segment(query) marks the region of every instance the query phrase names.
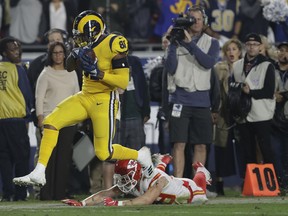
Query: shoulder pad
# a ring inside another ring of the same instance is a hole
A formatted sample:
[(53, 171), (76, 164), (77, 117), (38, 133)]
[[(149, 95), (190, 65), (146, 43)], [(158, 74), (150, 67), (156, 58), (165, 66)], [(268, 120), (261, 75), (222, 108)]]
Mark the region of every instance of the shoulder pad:
[(110, 47), (112, 52), (117, 53), (126, 53), (128, 50), (128, 43), (127, 39), (123, 36), (120, 36), (119, 35), (112, 37), (110, 40)]

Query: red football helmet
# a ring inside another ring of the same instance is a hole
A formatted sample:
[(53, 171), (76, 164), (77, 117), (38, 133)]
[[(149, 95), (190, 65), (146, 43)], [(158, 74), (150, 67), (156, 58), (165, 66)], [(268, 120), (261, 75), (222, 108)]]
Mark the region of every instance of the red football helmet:
[(141, 177), (141, 166), (137, 161), (133, 160), (118, 160), (115, 165), (115, 167), (114, 182), (123, 193), (127, 193), (133, 189), (137, 184)]

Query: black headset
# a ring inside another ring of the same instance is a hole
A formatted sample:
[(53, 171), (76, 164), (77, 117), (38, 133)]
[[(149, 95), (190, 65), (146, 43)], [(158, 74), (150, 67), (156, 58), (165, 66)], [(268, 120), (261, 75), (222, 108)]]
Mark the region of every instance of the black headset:
[(48, 44), (49, 43), (48, 38), (49, 35), (53, 33), (60, 33), (62, 36), (64, 44), (66, 44), (68, 41), (69, 36), (67, 31), (61, 29), (55, 28), (53, 28), (51, 29), (44, 34), (43, 38), (43, 42), (44, 44)]
[(189, 12), (192, 11), (200, 11), (202, 13), (203, 17), (203, 23), (204, 25), (208, 25), (208, 16), (207, 16), (203, 7), (198, 5), (194, 5), (190, 7), (187, 9), (187, 10), (186, 14), (189, 15)]

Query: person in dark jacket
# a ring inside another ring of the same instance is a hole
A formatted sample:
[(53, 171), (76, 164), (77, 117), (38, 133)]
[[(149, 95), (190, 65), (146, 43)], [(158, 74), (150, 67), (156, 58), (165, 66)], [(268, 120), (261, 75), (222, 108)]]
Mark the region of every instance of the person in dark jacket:
[(121, 96), (121, 118), (120, 122), (121, 126), (121, 141), (122, 145), (138, 150), (145, 145), (145, 136), (144, 125), (150, 118), (150, 99), (148, 87), (145, 76), (140, 59), (137, 57), (132, 55), (128, 55), (128, 60), (130, 67), (130, 78), (128, 86), (124, 92)]
[(7, 37), (0, 40), (0, 53), (2, 57), (2, 61), (0, 63), (0, 139), (0, 169), (2, 184), (2, 197), (1, 201), (12, 201), (25, 200), (27, 196), (27, 191), (26, 187), (15, 186), (14, 188), (12, 180), (14, 176), (18, 177), (29, 173), (30, 144), (29, 140), (27, 123), (33, 107), (33, 99), (32, 94), (27, 76), (26, 69), (21, 62), (22, 51), (20, 41), (12, 37)]
[(257, 163), (256, 152), (256, 142), (259, 146), (263, 157), (263, 163), (270, 163), (274, 164), (275, 160), (270, 138), (271, 132), (271, 119), (273, 118), (276, 101), (274, 97), (275, 87), (275, 69), (272, 63), (267, 58), (260, 54), (259, 54), (262, 41), (259, 35), (255, 33), (249, 33), (245, 39), (245, 45), (246, 53), (244, 57), (233, 64), (232, 81), (239, 83), (244, 83), (242, 90), (243, 92), (251, 97), (251, 108), (246, 118), (242, 122), (238, 122), (239, 134), (240, 149), (243, 156), (243, 163), (241, 163), (239, 169), (240, 175), (243, 179), (245, 175), (246, 164), (251, 163)]

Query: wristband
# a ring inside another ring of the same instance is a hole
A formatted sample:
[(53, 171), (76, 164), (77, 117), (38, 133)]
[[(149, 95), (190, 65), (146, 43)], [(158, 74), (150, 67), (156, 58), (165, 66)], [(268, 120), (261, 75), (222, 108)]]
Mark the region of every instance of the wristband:
[(123, 201), (118, 201), (118, 206), (123, 206)]

